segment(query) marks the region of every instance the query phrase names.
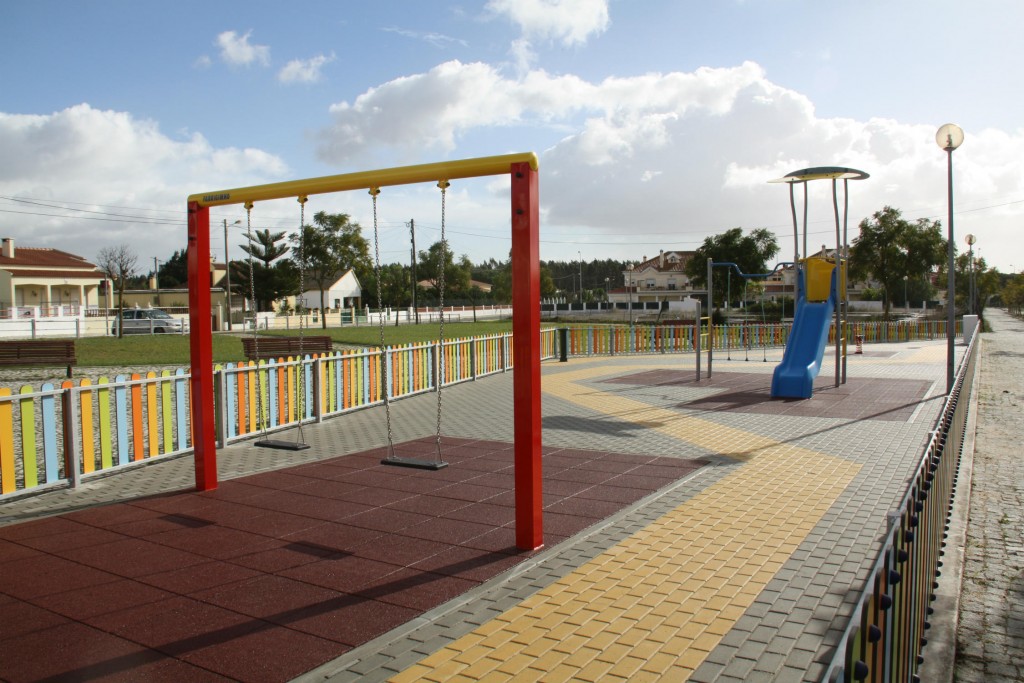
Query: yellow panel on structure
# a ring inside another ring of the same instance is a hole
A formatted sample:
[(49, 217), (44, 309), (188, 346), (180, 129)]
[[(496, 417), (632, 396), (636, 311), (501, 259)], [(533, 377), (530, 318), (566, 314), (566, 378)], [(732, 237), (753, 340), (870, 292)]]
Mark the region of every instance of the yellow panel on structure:
[(511, 172), (512, 163), (529, 163), (534, 171), (540, 167), (536, 154), (531, 152), (460, 160), (345, 174), (195, 194), (188, 197), (188, 202), (208, 207), (318, 194), (425, 182), (497, 175)]
[(804, 260), (806, 271), (806, 283), (807, 301), (825, 301), (829, 298), (831, 291), (831, 281), (834, 264), (832, 260), (821, 258), (811, 257)]

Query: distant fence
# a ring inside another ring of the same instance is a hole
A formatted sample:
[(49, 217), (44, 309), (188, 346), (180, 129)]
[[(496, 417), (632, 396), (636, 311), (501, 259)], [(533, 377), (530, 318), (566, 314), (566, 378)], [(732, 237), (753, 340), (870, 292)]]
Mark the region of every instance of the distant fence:
[[(27, 491), (66, 485), (77, 486), (83, 479), (192, 450), (190, 376), (184, 369), (108, 378), (21, 388), (0, 388), (0, 500)], [(391, 401), (513, 369), (511, 333), (434, 342), (346, 352), (283, 361), (226, 363), (215, 367), (215, 408), (218, 445), (322, 419), (383, 403), (381, 363), (385, 364)], [(694, 326), (617, 326), (547, 328), (541, 331), (541, 358), (560, 358), (564, 333), (566, 356), (693, 352)], [(714, 345), (718, 349), (783, 345), (790, 326), (786, 325), (715, 326)], [(900, 341), (943, 337), (944, 323), (855, 324), (852, 331), (868, 341)]]
[(852, 683), (862, 681), (913, 681), (918, 679), (935, 590), (946, 527), (949, 518), (965, 435), (971, 391), (977, 363), (978, 334), (974, 334), (958, 368), (952, 391), (948, 396), (919, 463), (900, 501), (889, 516), (889, 528), (833, 660), (822, 679), (823, 683)]

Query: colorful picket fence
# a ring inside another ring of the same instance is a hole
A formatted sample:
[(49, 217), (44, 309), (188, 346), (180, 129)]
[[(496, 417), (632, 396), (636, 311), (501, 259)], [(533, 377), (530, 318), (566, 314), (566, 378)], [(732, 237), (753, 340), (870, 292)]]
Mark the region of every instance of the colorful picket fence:
[[(82, 478), (191, 450), (189, 374), (181, 370), (99, 379), (95, 384), (85, 379), (56, 386), (0, 388), (0, 497), (67, 483), (76, 486)], [(390, 401), (513, 369), (512, 334), (488, 336), (395, 346), (380, 350), (345, 351), (318, 357), (262, 362), (227, 363), (215, 367), (215, 401), (217, 440), (220, 445), (345, 413), (383, 403), (385, 377)], [(540, 337), (542, 360), (560, 357), (563, 334), (568, 356), (694, 352), (695, 326), (618, 326), (544, 328)], [(775, 324), (719, 325), (713, 328), (714, 349), (776, 347), (784, 345), (789, 327)], [(866, 341), (901, 341), (944, 337), (945, 323), (852, 324), (848, 339), (858, 334)]]

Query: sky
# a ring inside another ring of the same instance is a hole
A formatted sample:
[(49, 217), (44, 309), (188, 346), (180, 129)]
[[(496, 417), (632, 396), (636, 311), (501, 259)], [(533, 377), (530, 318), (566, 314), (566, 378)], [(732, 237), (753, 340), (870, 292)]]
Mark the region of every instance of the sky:
[[(947, 154), (934, 141), (939, 125), (956, 122), (966, 138), (953, 155), (955, 244), (963, 252), (970, 232), (976, 253), (1003, 272), (1024, 270), (1024, 95), (1018, 70), (1024, 62), (1024, 4), (1016, 0), (864, 0), (852, 4), (806, 0), (601, 0), (355, 1), (179, 0), (161, 3), (132, 0), (3, 0), (0, 49), (0, 233), (20, 246), (55, 247), (93, 260), (101, 248), (128, 244), (138, 253), (140, 273), (186, 246), (185, 199), (199, 192), (400, 166), (533, 151), (540, 159), (541, 258), (545, 260), (643, 259), (664, 250), (695, 250), (706, 237), (736, 227), (773, 230), (785, 261), (793, 257), (793, 230), (787, 186), (767, 182), (803, 167), (838, 166), (860, 169), (871, 177), (849, 183), (849, 240), (856, 238), (859, 222), (890, 205), (908, 218), (947, 221)], [(453, 181), (444, 201), (434, 183), (385, 188), (378, 199), (377, 230), (381, 263), (409, 262), (410, 221), (414, 221), (418, 250), (439, 239), (442, 221), (452, 250), (476, 262), (508, 258), (511, 241), (507, 176)], [(211, 253), (236, 259), (248, 228), (295, 232), (303, 217), (294, 199), (212, 209)], [(809, 250), (836, 244), (830, 181), (808, 184)], [(304, 221), (319, 211), (350, 214), (374, 240), (373, 200), (363, 191), (310, 196)]]

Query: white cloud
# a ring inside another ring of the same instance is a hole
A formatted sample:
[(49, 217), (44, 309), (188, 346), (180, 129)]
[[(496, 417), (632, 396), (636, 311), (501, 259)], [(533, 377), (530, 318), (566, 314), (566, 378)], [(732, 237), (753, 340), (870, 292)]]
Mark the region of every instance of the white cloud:
[(221, 51), (221, 58), (228, 64), (239, 66), (247, 66), (254, 63), (264, 66), (270, 65), (270, 50), (269, 46), (249, 44), (249, 40), (252, 33), (251, 30), (240, 36), (234, 31), (226, 31), (219, 34), (215, 42)]
[[(514, 141), (511, 151), (537, 150), (541, 155), (542, 198), (548, 243), (598, 244), (647, 245), (634, 248), (650, 252), (661, 241), (666, 248), (695, 248), (704, 236), (733, 227), (772, 227), (789, 254), (791, 228), (787, 192), (766, 181), (807, 166), (835, 165), (859, 168), (872, 174), (869, 180), (850, 183), (851, 239), (860, 220), (888, 204), (901, 209), (908, 218), (945, 218), (945, 157), (934, 143), (935, 124), (881, 119), (820, 118), (808, 97), (769, 81), (761, 66), (748, 62), (735, 67), (611, 78), (596, 82), (535, 70), (515, 79), (486, 64), (451, 61), (426, 72), (390, 81), (331, 107), (332, 124), (320, 133), (320, 158), (336, 165), (390, 153), (410, 163), (457, 155), (461, 145), (483, 137)], [(957, 234), (974, 233), (984, 242), (1014, 244), (1024, 202), (1024, 177), (1019, 172), (1019, 160), (1024, 154), (1024, 130), (1011, 133), (991, 130), (976, 132), (957, 153), (957, 205), (964, 213), (957, 221)], [(810, 185), (811, 242), (827, 240), (834, 230), (828, 182)]]
[(382, 29), (383, 31), (393, 33), (408, 38), (425, 42), (437, 48), (445, 48), (453, 44), (465, 47), (469, 44), (464, 40), (452, 37), (447, 35), (434, 32), (422, 32), (390, 26)]
[(335, 56), (332, 52), (331, 56), (319, 55), (308, 60), (291, 60), (278, 74), (279, 81), (286, 83), (298, 82), (307, 83), (316, 82), (320, 80), (323, 66), (335, 60)]
[(42, 202), (60, 209), (0, 200), (0, 209), (8, 226), (4, 235), (15, 237), (19, 244), (58, 248), (92, 259), (101, 247), (127, 243), (142, 257), (164, 257), (186, 246), (185, 205), (187, 195), (208, 190), (277, 181), (287, 174), (287, 166), (280, 158), (257, 149), (215, 148), (200, 134), (177, 140), (165, 136), (154, 121), (137, 119), (124, 112), (98, 110), (84, 103), (49, 115), (0, 114), (0, 149), (6, 161), (0, 170), (0, 196)]
[(519, 26), (524, 37), (529, 40), (547, 40), (558, 41), (567, 46), (584, 44), (591, 36), (603, 33), (610, 24), (607, 0), (490, 0), (486, 6), (488, 10), (505, 17)]

